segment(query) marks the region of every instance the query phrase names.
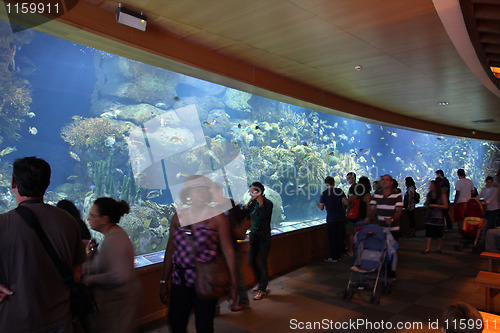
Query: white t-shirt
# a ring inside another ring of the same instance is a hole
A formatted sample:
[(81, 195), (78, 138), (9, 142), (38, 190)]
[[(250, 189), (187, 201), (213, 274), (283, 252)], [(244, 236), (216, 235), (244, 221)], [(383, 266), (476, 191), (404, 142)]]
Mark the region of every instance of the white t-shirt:
[(466, 202), (471, 198), (471, 194), (474, 189), (474, 186), (472, 181), (463, 177), (456, 182), (455, 189), (458, 193), (459, 190), (459, 196), (456, 203), (455, 204), (459, 203)]
[(500, 209), (500, 205), (498, 201), (497, 194), (498, 196), (498, 190), (497, 188), (492, 186), (493, 187), (487, 188), (488, 187), (483, 188), (480, 194), (480, 198), (482, 198), (488, 203), (486, 207), (486, 210), (490, 211), (494, 211), (495, 210)]

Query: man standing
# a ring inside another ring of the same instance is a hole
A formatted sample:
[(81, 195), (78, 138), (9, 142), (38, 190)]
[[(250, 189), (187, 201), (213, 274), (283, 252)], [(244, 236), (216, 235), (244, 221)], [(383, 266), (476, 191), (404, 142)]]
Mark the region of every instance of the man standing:
[(456, 194), (454, 200), (454, 216), (459, 228), (461, 228), (464, 219), (465, 209), (465, 205), (467, 201), (471, 198), (474, 190), (474, 185), (472, 181), (466, 178), (465, 172), (462, 168), (457, 171), (457, 175), (459, 178), (455, 185)]
[[(0, 215), (0, 332), (44, 332), (54, 333), (71, 332), (72, 318), (70, 310), (70, 297), (69, 289), (35, 232), (15, 210)], [(14, 161), (11, 186), (18, 205), (23, 205), (32, 211), (64, 265), (73, 270), (75, 281), (79, 281), (82, 263), (86, 258), (77, 223), (72, 216), (61, 209), (43, 203), (43, 196), (50, 182), (51, 166), (45, 161), (32, 156)]]
[(253, 298), (255, 300), (261, 300), (266, 294), (269, 279), (268, 270), (268, 260), (271, 244), (271, 224), (273, 207), (273, 203), (264, 196), (265, 186), (259, 182), (255, 182), (250, 185), (249, 191), (251, 198), (244, 208), (248, 213), (251, 220), (250, 247), (249, 252), (249, 263), (253, 270), (255, 278), (258, 284), (253, 290), (257, 292)]
[(326, 208), (327, 214), (327, 230), (329, 242), (330, 257), (324, 260), (328, 262), (337, 262), (340, 258), (340, 256), (344, 247), (345, 223), (346, 221), (344, 205), (347, 206), (348, 201), (343, 191), (339, 188), (335, 188), (335, 181), (333, 177), (328, 176), (325, 179), (326, 190), (321, 194), (319, 202), (317, 204), (317, 208), (322, 211)]
[[(449, 194), (450, 196), (450, 185), (449, 181), (444, 175), (444, 174), (443, 170), (436, 170), (435, 174), (436, 176), (436, 181), (439, 177), (440, 181), (442, 190), (444, 194), (445, 194), (448, 201), (448, 206), (450, 202)], [(449, 208), (443, 211), (443, 217), (445, 220), (446, 231), (452, 231), (453, 227), (451, 219), (448, 212)]]
[(370, 203), (370, 215), (372, 219), (376, 219), (376, 222), (383, 228), (386, 235), (387, 245), (390, 263), (392, 260), (391, 269), (388, 275), (390, 277), (396, 278), (397, 254), (397, 244), (400, 234), (399, 230), (400, 230), (399, 222), (403, 207), (402, 194), (394, 189), (392, 185), (393, 184), (391, 175), (387, 175), (382, 176), (382, 188), (378, 191), (374, 193), (372, 200)]

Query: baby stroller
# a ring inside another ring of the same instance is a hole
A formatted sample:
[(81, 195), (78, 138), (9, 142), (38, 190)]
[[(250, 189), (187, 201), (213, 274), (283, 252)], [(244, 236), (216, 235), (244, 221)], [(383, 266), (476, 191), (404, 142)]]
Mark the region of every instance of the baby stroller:
[(473, 246), (473, 252), (475, 253), (480, 251), (479, 246), (479, 240), (481, 236), (481, 231), (483, 226), (484, 220), (483, 218), (485, 213), (484, 208), (480, 201), (476, 198), (470, 198), (466, 203), (464, 210), (464, 219), (462, 228), (460, 230), (461, 238), (458, 245), (454, 246), (456, 250), (460, 250), (472, 244)]
[[(355, 251), (354, 264), (351, 268), (348, 284), (344, 292), (344, 299), (352, 299), (354, 293), (370, 293), (370, 303), (374, 303), (379, 304), (381, 291), (380, 280), (383, 280), (383, 291), (388, 293), (387, 276), (387, 262), (386, 257), (387, 253), (386, 238), (382, 227), (376, 224), (368, 224), (361, 229), (356, 235), (355, 240)], [(353, 277), (357, 275), (359, 279), (355, 282)]]

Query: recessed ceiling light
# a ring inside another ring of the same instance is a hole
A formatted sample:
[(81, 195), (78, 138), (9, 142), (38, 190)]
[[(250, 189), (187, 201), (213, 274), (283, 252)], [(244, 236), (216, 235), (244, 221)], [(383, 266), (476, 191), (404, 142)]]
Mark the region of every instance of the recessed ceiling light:
[(438, 105), (441, 106), (446, 106), (450, 103), (449, 102), (443, 101), (444, 102), (439, 102)]

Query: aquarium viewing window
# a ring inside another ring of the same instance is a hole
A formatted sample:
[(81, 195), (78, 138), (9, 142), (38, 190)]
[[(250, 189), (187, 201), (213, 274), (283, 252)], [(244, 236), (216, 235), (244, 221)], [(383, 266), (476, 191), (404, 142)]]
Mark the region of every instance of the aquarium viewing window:
[(498, 143), (428, 134), (334, 116), (255, 95), (138, 62), (80, 45), (32, 30), (26, 30), (13, 34), (7, 21), (0, 21), (1, 44), (0, 79), (0, 212), (15, 208), (15, 199), (10, 190), (11, 166), (16, 158), (35, 155), (48, 161), (52, 168), (52, 179), (44, 200), (54, 206), (59, 200), (68, 199), (76, 203), (86, 221), (93, 200), (104, 195), (125, 200), (131, 205), (131, 212), (122, 218), (121, 224), (134, 244), (137, 266), (160, 262), (168, 239), (169, 223), (177, 208), (190, 204), (182, 192), (189, 175), (204, 175), (219, 187), (226, 199), (221, 207), (231, 207), (230, 197), (237, 203), (245, 203), (249, 200), (248, 185), (255, 181), (264, 183), (266, 197), (273, 202), (272, 234), (285, 234), (325, 223), (325, 214), (315, 207), (320, 194), (325, 189), (324, 180), (326, 176), (334, 177), (338, 186), (347, 192), (346, 173), (353, 172), (374, 181), (384, 174), (393, 175), (404, 193), (404, 177), (412, 176), (423, 201), (437, 169), (443, 169), (450, 182), (453, 196), (457, 169), (463, 168), (479, 190), (487, 175), (494, 175), (500, 164), (500, 151)]

